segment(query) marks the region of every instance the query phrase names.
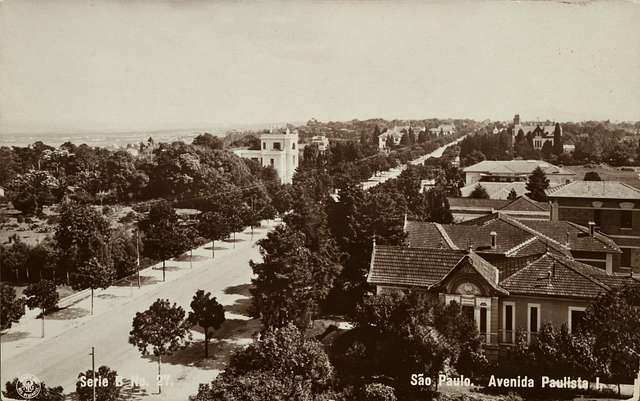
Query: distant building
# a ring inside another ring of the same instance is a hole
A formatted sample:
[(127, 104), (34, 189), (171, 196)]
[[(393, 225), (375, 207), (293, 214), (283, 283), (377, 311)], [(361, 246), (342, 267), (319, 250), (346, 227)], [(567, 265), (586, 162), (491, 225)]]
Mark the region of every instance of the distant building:
[(273, 131), (259, 135), (261, 146), (260, 150), (240, 149), (232, 149), (233, 153), (241, 157), (251, 159), (258, 162), (263, 166), (272, 166), (277, 172), (281, 182), (287, 184), (292, 183), (292, 179), (299, 162), (298, 139), (298, 134), (297, 130), (292, 131), (288, 128), (281, 130)]
[(563, 152), (568, 153), (573, 153), (575, 150), (575, 145), (573, 144), (563, 144)]
[(456, 133), (456, 129), (454, 125), (452, 124), (442, 124), (438, 126), (439, 127), (429, 129), (429, 132), (437, 136), (443, 136), (452, 135)]
[(379, 150), (383, 150), (387, 148), (387, 141), (389, 137), (391, 137), (395, 146), (399, 145), (403, 137), (406, 133), (409, 127), (401, 127), (395, 126), (394, 128), (386, 131), (378, 136), (379, 146)]
[(0, 187), (0, 197), (5, 197), (5, 188), (1, 186)]
[(547, 162), (539, 160), (521, 160), (499, 161), (485, 160), (471, 166), (464, 168), (465, 178), (465, 185), (470, 185), (479, 182), (526, 182), (530, 174), (538, 167), (544, 171), (551, 184), (563, 184), (575, 180), (576, 173), (568, 169), (556, 166)]
[(318, 136), (313, 136), (311, 139), (311, 143), (317, 145), (319, 150), (322, 152), (326, 151), (329, 147), (329, 140), (326, 136), (322, 135), (316, 135)]
[(419, 192), (422, 193), (426, 192), (435, 187), (435, 179), (423, 179), (420, 184), (420, 188)]
[[(555, 124), (548, 125), (536, 124), (522, 124), (520, 120), (520, 114), (515, 114), (513, 121), (513, 135), (517, 136), (521, 130), (525, 136), (530, 133), (533, 135), (533, 148), (540, 151), (546, 142), (550, 142), (553, 146), (554, 140)], [(562, 135), (562, 127), (560, 126), (560, 135)]]
[(526, 182), (522, 181), (517, 181), (515, 182), (478, 182), (466, 185), (460, 189), (462, 197), (469, 197), (477, 185), (481, 185), (487, 192), (491, 200), (507, 200), (512, 190), (515, 191), (517, 198), (524, 195), (529, 192), (526, 188)]
[(502, 213), (519, 220), (527, 219), (530, 220), (550, 220), (550, 205), (546, 202), (540, 202), (533, 200), (525, 195), (523, 195), (514, 200), (501, 199), (497, 198), (491, 199), (478, 199), (466, 197), (452, 197), (448, 198), (451, 212), (456, 222), (462, 222), (491, 214), (497, 212)]
[(551, 203), (551, 217), (553, 221), (565, 220), (589, 227), (605, 234), (613, 239), (620, 248), (622, 252), (620, 264), (623, 271), (632, 271), (640, 274), (640, 190), (627, 184), (615, 181), (576, 181), (561, 186), (549, 189), (545, 192)]

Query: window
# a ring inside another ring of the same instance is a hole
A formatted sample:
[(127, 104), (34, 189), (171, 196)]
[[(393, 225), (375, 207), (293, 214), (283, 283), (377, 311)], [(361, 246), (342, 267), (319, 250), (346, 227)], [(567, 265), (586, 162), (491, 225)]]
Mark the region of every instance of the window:
[(487, 333), (487, 308), (482, 307), (484, 308), (480, 308), (480, 316), (479, 329), (480, 333), (485, 334)]
[(271, 167), (275, 167), (274, 166), (275, 163), (273, 157), (271, 160), (270, 158), (270, 163)]
[(514, 317), (515, 307), (515, 303), (511, 302), (503, 302), (503, 342), (515, 343), (515, 321)]
[(466, 306), (462, 306), (462, 314), (471, 321), (473, 322), (474, 320), (474, 307), (472, 306), (464, 305)]
[(267, 149), (267, 145), (266, 142), (262, 142), (262, 149), (265, 150)]
[(273, 145), (273, 150), (281, 150), (281, 143), (279, 142), (274, 142)]
[(296, 145), (294, 141), (292, 144), (292, 150), (295, 150), (296, 149)]
[(621, 267), (631, 267), (631, 248), (619, 248), (622, 250), (621, 263)]
[(624, 210), (626, 211), (621, 211), (620, 216), (620, 227), (623, 229), (632, 229), (632, 211), (628, 210)]
[(576, 331), (580, 329), (584, 323), (585, 313), (585, 307), (568, 307), (568, 321), (567, 325), (569, 332)]
[(528, 333), (527, 334), (529, 343), (533, 337), (534, 339), (539, 330), (540, 324), (540, 304), (528, 304), (528, 321), (527, 328)]

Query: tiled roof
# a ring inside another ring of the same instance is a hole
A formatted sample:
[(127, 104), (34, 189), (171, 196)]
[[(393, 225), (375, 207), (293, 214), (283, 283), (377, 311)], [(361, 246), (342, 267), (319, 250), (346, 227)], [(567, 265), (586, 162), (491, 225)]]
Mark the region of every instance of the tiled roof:
[(494, 200), (507, 200), (512, 189), (516, 192), (517, 196), (522, 196), (528, 192), (526, 188), (526, 182), (477, 182), (460, 188), (462, 197), (469, 197), (479, 183), (486, 190), (490, 198)]
[(428, 287), (441, 279), (465, 256), (465, 252), (456, 250), (417, 248), (412, 248), (397, 246), (376, 245), (373, 252), (370, 270), (367, 281), (372, 284), (383, 285)]
[(617, 286), (627, 283), (639, 283), (634, 279), (630, 278), (626, 279), (618, 276), (607, 275), (603, 270), (555, 254), (547, 253), (526, 266), (504, 280), (500, 282), (500, 286), (505, 289), (511, 294), (541, 296), (553, 296), (587, 298), (595, 298), (602, 293), (607, 291), (613, 286)]
[(370, 284), (404, 287), (412, 287), (433, 288), (444, 282), (448, 277), (456, 274), (456, 268), (467, 262), (498, 292), (521, 295), (567, 297), (592, 299), (612, 288), (628, 284), (640, 285), (640, 280), (627, 276), (610, 275), (603, 270), (551, 252), (546, 253), (534, 259), (501, 281), (497, 282), (497, 268), (475, 252), (466, 252), (458, 250), (431, 249), (425, 248), (410, 248), (399, 246), (382, 246), (374, 246), (368, 280)]
[(505, 161), (485, 160), (463, 169), (464, 172), (473, 172), (495, 174), (507, 173), (512, 174), (531, 174), (538, 166), (548, 175), (576, 175), (573, 171), (565, 168), (559, 167), (541, 160), (513, 160)]
[(466, 263), (468, 263), (477, 273), (481, 275), (490, 286), (495, 290), (508, 295), (508, 292), (499, 286), (498, 279), (498, 268), (493, 265), (474, 252), (472, 251), (465, 254), (463, 258), (444, 275), (442, 279), (432, 285), (431, 288), (436, 287), (445, 282), (448, 277), (455, 275), (458, 267)]
[(606, 199), (635, 200), (640, 200), (640, 189), (635, 188), (627, 184), (616, 181), (576, 181), (546, 190), (546, 193), (549, 198), (583, 198)]
[(492, 209), (500, 209), (510, 204), (511, 202), (507, 200), (497, 199), (480, 199), (465, 197), (449, 197), (448, 200), (451, 209), (465, 208), (478, 208), (491, 210)]
[(589, 229), (574, 223), (565, 221), (522, 220), (520, 223), (562, 244), (568, 243), (570, 249), (576, 251), (607, 252), (617, 253), (621, 252), (619, 248), (613, 240), (603, 234), (596, 232), (594, 236), (589, 236)]
[(548, 212), (551, 208), (547, 202), (539, 202), (532, 199), (525, 195), (524, 195), (512, 201), (504, 206), (499, 210), (506, 211), (544, 211)]
[(410, 247), (420, 247), (437, 248), (452, 249), (452, 247), (448, 245), (448, 243), (442, 236), (435, 223), (427, 222), (420, 222), (407, 220), (405, 226), (405, 231), (408, 235), (406, 241)]
[[(565, 250), (598, 252), (619, 253), (620, 249), (612, 239), (600, 233), (596, 233), (593, 237), (588, 234), (589, 232), (588, 228), (579, 225), (571, 222), (563, 221), (533, 220), (517, 220), (510, 216), (500, 212), (499, 212), (463, 222), (461, 225), (476, 225), (486, 227), (492, 226), (494, 221), (502, 221), (525, 231), (531, 235), (539, 237), (546, 246), (554, 248), (561, 253), (566, 254)], [(496, 231), (500, 239), (500, 232)], [(494, 227), (501, 227), (495, 224)]]

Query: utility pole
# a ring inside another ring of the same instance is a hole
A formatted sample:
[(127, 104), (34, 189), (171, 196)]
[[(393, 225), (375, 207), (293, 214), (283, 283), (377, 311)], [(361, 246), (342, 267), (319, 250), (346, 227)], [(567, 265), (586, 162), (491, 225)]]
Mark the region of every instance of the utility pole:
[(137, 228), (136, 229), (136, 252), (137, 258), (136, 262), (137, 274), (137, 281), (138, 287), (139, 289), (141, 285), (140, 280), (140, 264), (139, 245), (139, 232)]
[(93, 346), (91, 348), (91, 352), (90, 354), (92, 358), (92, 401), (96, 401), (96, 396), (95, 367), (95, 350)]

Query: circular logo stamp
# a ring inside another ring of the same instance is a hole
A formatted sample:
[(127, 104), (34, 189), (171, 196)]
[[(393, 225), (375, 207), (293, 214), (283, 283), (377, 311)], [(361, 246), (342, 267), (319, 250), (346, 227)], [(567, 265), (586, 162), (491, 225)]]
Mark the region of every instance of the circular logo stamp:
[(41, 390), (41, 382), (36, 376), (29, 374), (24, 374), (19, 377), (17, 382), (16, 389), (18, 395), (27, 400), (37, 397)]

